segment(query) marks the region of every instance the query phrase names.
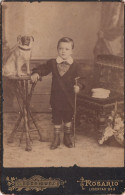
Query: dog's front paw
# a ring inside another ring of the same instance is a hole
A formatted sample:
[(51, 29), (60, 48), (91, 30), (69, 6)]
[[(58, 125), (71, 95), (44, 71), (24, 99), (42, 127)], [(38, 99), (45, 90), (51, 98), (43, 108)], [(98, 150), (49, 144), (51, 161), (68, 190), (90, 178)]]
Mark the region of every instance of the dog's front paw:
[(26, 75), (25, 73), (17, 73), (17, 77), (27, 76)]
[(29, 71), (27, 71), (27, 75), (31, 75), (31, 72)]
[(32, 72), (28, 69), (26, 72), (27, 75), (30, 75), (31, 73)]
[(20, 75), (18, 74), (15, 75), (18, 77), (20, 77)]

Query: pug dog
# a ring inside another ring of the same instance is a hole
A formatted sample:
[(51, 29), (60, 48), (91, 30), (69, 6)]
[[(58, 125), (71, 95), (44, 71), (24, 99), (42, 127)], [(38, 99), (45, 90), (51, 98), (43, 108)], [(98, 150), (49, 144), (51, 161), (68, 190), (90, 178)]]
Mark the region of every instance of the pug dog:
[[(23, 36), (19, 35), (17, 38), (17, 45), (11, 49), (10, 54), (6, 62), (3, 66), (2, 72), (3, 76), (19, 76), (30, 75), (30, 66), (31, 52), (32, 44), (34, 40), (33, 36)], [(25, 64), (26, 66), (26, 73), (23, 72), (22, 68), (24, 65)]]

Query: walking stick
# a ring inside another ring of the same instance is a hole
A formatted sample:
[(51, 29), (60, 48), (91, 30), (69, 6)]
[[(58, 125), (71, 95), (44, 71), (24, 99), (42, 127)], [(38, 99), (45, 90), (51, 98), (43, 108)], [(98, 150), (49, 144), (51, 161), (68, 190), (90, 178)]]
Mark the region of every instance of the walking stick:
[[(74, 148), (75, 146), (75, 142), (76, 128), (76, 105), (77, 97), (77, 93), (75, 93), (74, 107), (74, 118), (73, 122), (74, 122), (73, 126), (74, 136)], [(79, 82), (77, 82), (80, 77), (76, 77), (75, 80), (75, 85), (79, 84), (77, 83)]]

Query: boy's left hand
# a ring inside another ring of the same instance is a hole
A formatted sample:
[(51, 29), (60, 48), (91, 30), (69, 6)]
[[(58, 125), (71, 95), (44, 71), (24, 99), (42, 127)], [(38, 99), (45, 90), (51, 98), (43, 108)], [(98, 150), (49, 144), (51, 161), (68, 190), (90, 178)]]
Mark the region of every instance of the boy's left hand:
[(81, 88), (77, 85), (74, 85), (74, 91), (76, 94), (79, 93), (80, 89)]

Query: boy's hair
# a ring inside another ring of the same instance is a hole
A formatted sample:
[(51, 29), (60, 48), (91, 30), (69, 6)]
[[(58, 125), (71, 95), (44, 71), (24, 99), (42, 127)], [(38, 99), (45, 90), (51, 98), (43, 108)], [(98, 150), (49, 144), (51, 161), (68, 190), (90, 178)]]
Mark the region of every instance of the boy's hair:
[(57, 48), (58, 49), (60, 43), (63, 42), (71, 43), (72, 45), (72, 49), (74, 49), (74, 42), (71, 38), (67, 37), (64, 37), (62, 38), (58, 41)]

